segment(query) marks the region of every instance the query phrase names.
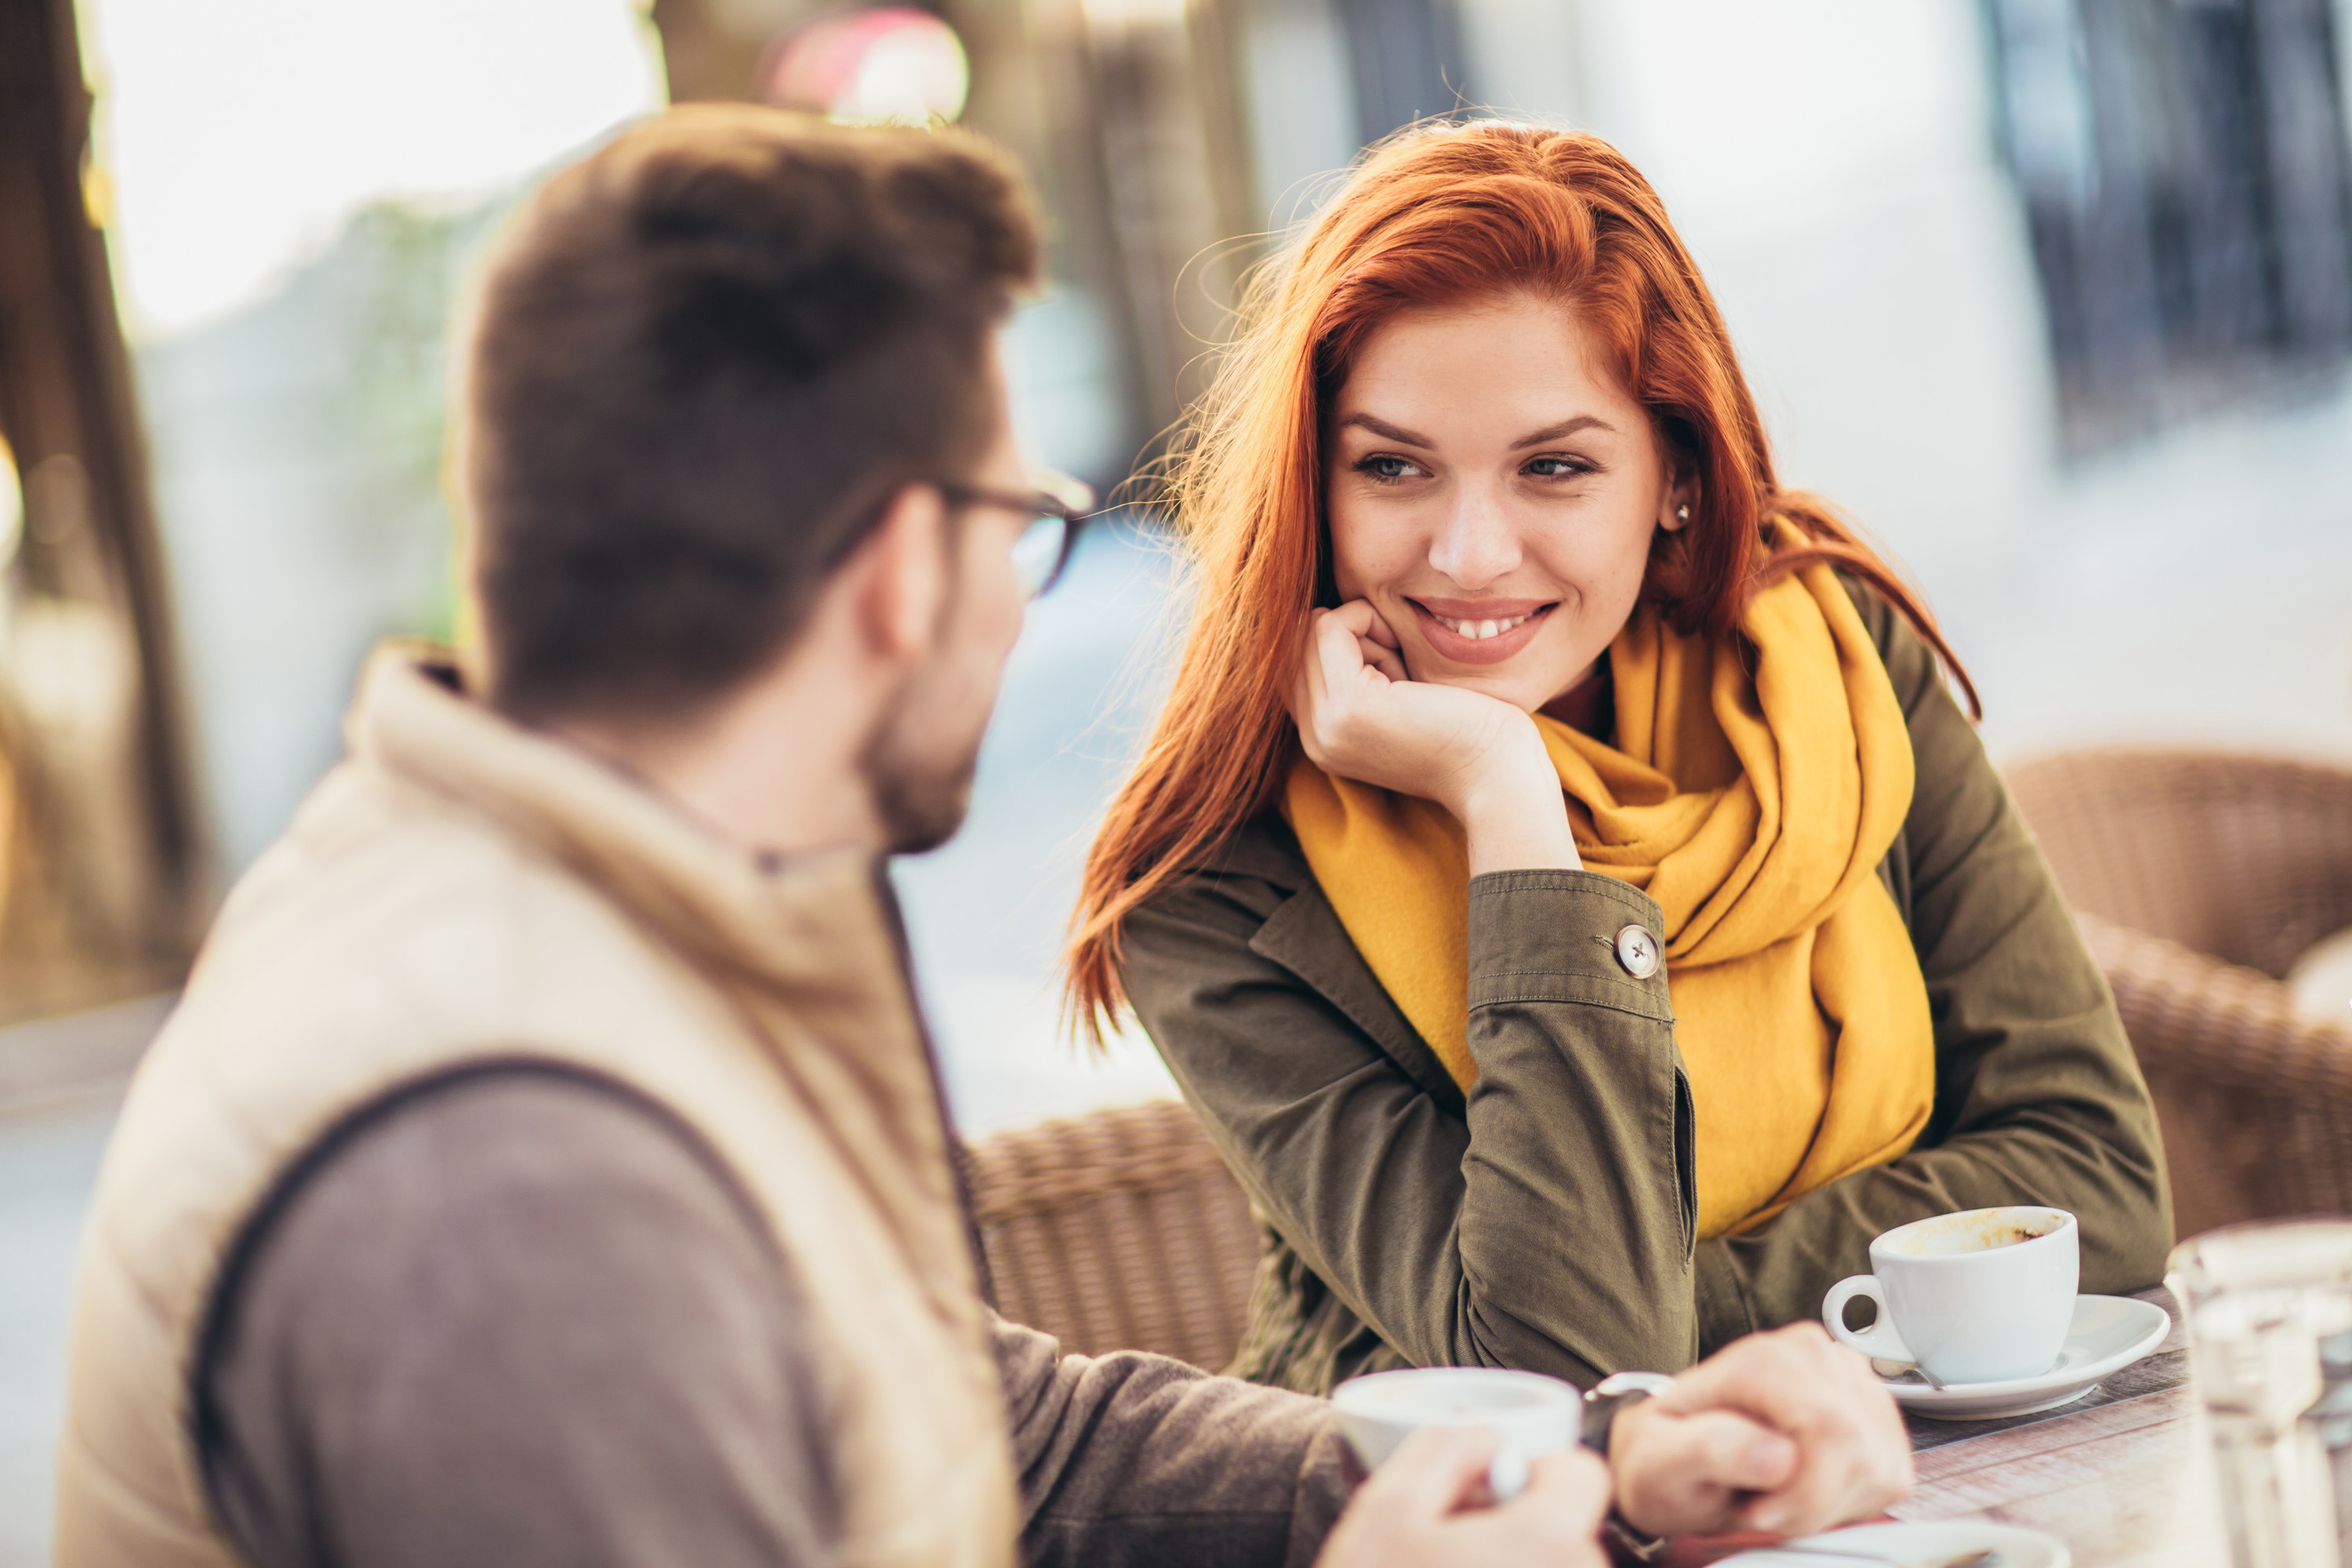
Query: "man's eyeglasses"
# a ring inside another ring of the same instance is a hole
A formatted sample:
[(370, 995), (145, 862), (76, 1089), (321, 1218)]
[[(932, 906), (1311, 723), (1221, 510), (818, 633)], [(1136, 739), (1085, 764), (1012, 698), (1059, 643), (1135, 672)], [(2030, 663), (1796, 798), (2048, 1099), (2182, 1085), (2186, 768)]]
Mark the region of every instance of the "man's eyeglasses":
[(1033, 520), (1013, 546), (1012, 560), (1026, 595), (1034, 599), (1049, 589), (1060, 579), (1073, 553), (1080, 529), (1092, 513), (1095, 499), (1090, 488), (1076, 479), (1047, 471), (1037, 476), (1039, 489), (1024, 493), (943, 481), (937, 487), (951, 508), (991, 507), (1030, 516)]

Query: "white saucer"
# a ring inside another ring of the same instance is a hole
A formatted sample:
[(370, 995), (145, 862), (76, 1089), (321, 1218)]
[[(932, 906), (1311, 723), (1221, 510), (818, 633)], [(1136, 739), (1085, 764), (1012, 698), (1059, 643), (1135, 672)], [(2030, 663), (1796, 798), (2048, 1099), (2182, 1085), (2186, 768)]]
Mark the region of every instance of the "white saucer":
[(1787, 1542), (1769, 1549), (1746, 1552), (1719, 1561), (1714, 1568), (1862, 1568), (1864, 1559), (1876, 1558), (1890, 1563), (1940, 1563), (1978, 1552), (1997, 1551), (2000, 1568), (2070, 1568), (2071, 1555), (2063, 1542), (2041, 1531), (1980, 1521), (1960, 1520), (1937, 1522), (1902, 1522), (1864, 1525)]
[[(2159, 1305), (2137, 1299), (2083, 1294), (2078, 1297), (2066, 1340), (2053, 1369), (2039, 1377), (1952, 1384), (1939, 1390), (1916, 1379), (1916, 1372), (1900, 1381), (1886, 1376), (1885, 1386), (1900, 1405), (1919, 1415), (1954, 1420), (1991, 1419), (2050, 1410), (2083, 1396), (2101, 1379), (2149, 1354), (2170, 1333), (2171, 1319)], [(1874, 1363), (1884, 1378), (1889, 1367), (1907, 1367), (1906, 1363)]]

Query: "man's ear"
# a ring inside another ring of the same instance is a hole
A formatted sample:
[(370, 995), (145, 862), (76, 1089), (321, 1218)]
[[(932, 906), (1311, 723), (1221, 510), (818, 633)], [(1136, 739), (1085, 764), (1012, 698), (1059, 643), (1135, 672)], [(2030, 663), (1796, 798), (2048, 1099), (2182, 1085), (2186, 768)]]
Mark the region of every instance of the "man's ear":
[(872, 652), (888, 663), (910, 663), (921, 657), (933, 644), (950, 586), (944, 499), (935, 486), (911, 483), (900, 489), (853, 560), (863, 580), (858, 596), (859, 624)]

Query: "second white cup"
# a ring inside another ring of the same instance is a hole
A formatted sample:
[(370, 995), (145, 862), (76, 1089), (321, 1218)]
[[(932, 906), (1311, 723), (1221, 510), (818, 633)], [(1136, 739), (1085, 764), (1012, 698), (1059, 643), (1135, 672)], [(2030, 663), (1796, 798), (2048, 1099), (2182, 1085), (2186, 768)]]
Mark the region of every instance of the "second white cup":
[[(2074, 1215), (2054, 1208), (2016, 1205), (1961, 1212), (1922, 1220), (1883, 1233), (1869, 1247), (1873, 1274), (1851, 1277), (1832, 1287), (1822, 1306), (1824, 1323), (1837, 1339), (1872, 1357), (1914, 1363), (1944, 1384), (1990, 1383), (2035, 1377), (2052, 1370), (2063, 1346), (2073, 1316), (2079, 1281), (2078, 1228)], [(1869, 1297), (1879, 1305), (1878, 1320), (1864, 1331), (1845, 1327), (1845, 1306), (1856, 1297)]]

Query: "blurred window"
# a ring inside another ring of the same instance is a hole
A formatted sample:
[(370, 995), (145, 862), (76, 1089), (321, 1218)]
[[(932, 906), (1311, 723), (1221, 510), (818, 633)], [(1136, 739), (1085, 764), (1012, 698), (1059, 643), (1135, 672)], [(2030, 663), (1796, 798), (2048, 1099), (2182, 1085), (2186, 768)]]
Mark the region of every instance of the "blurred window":
[(2352, 177), (2332, 0), (1989, 0), (2009, 162), (2025, 205), (2046, 308), (2067, 446), (2076, 452), (2111, 444), (2179, 416), (2252, 396), (2329, 390), (2352, 355)]
[(542, 172), (664, 98), (659, 47), (636, 0), (84, 0), (87, 52), (98, 94), (98, 166), (112, 203), (109, 238), (135, 358), (201, 773), (225, 870), (234, 874), (284, 826), (298, 800), (340, 752), (339, 721), (366, 648), (388, 634), (449, 635), (454, 618), (453, 520), (443, 478), (446, 323), (471, 260), (518, 195)]
[[(170, 640), (131, 389), (100, 227), (108, 214), (107, 184), (88, 161), (89, 90), (70, 0), (30, 0), (0, 8), (0, 1024), (100, 1005), (173, 984), (185, 961), (201, 869), (169, 652)], [(0, 1085), (0, 1101), (25, 1090), (22, 1079)]]
[(1458, 17), (1451, 0), (1336, 0), (1354, 72), (1360, 141), (1369, 144), (1422, 118), (1447, 114), (1480, 100), (1465, 77), (1465, 53)]

